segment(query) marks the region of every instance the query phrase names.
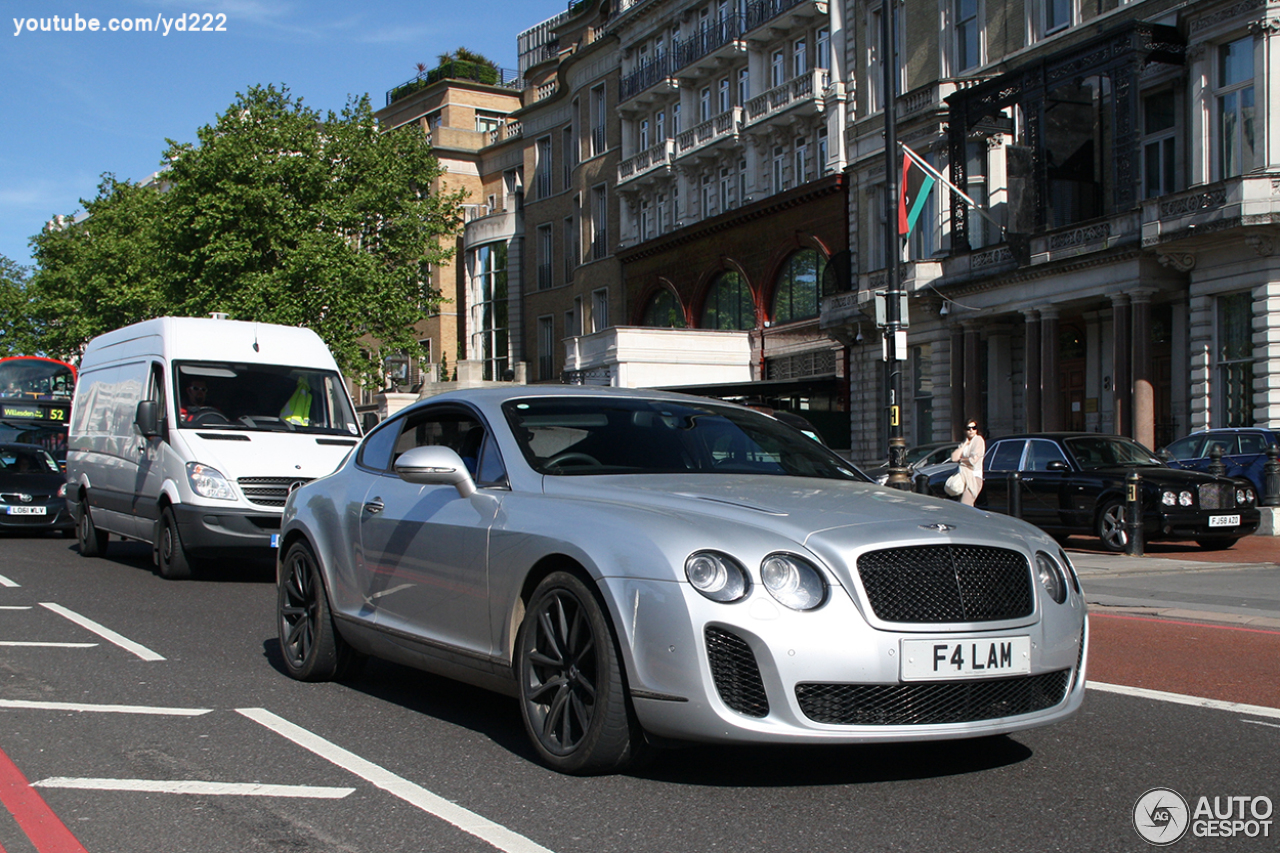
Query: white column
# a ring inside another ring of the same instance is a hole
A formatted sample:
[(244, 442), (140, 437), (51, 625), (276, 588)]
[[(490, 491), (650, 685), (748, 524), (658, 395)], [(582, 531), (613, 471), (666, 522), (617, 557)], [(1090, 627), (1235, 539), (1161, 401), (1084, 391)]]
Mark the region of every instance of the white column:
[(1189, 362), (1191, 375), (1190, 427), (1191, 431), (1207, 429), (1211, 426), (1213, 319), (1213, 298), (1208, 296), (1196, 296), (1191, 299)]

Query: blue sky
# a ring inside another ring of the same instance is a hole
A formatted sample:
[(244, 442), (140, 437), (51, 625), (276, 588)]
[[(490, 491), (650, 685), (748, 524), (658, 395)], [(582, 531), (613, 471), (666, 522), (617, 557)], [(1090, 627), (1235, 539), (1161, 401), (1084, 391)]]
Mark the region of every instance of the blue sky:
[[(251, 85), (282, 84), (320, 111), (340, 110), (350, 95), (369, 94), (375, 109), (385, 104), (386, 91), (415, 76), (417, 61), (434, 66), (439, 55), (462, 46), (484, 54), (504, 68), (517, 69), (516, 34), (567, 9), (567, 0), (394, 0), (367, 3), (292, 0), (6, 0), (0, 4), (0, 116), (0, 253), (22, 265), (32, 265), (28, 240), (54, 215), (81, 211), (81, 199), (94, 197), (102, 172), (113, 172), (118, 179), (142, 180), (157, 170), (166, 139), (194, 143), (197, 128), (210, 123)], [(170, 33), (108, 31), (110, 20), (156, 18), (170, 22)], [(56, 17), (72, 20), (72, 32), (27, 32), (25, 20)], [(178, 32), (171, 22), (198, 12), (201, 26), (225, 24), (225, 31)], [(99, 19), (99, 32), (88, 31), (89, 18)], [(84, 30), (74, 31), (76, 14), (87, 23)], [(24, 19), (18, 34), (14, 19)]]

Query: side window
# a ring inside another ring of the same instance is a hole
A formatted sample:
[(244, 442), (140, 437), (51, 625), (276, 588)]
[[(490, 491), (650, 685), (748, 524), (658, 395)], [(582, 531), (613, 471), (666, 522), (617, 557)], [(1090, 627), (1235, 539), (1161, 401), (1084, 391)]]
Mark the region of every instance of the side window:
[(1039, 472), (1049, 471), (1048, 464), (1055, 461), (1066, 462), (1065, 458), (1059, 447), (1052, 442), (1040, 440), (1032, 440), (1030, 444), (1025, 466), (1025, 470)]
[(1215, 447), (1220, 449), (1223, 455), (1232, 455), (1237, 453), (1237, 442), (1235, 436), (1229, 435), (1219, 435), (1210, 439), (1206, 445), (1203, 456), (1211, 456)]
[(404, 419), (396, 419), (385, 423), (370, 434), (361, 448), (357, 463), (365, 467), (381, 471), (385, 471), (390, 468), (391, 452)]
[(998, 441), (991, 452), (987, 453), (984, 462), (984, 468), (990, 472), (1000, 471), (1004, 472), (1018, 470), (1025, 442), (1022, 440)]
[(476, 480), (479, 487), (508, 485), (506, 471), (496, 443), (491, 434), (486, 434), (478, 468), (479, 474)]
[(1245, 454), (1260, 454), (1265, 453), (1266, 447), (1266, 442), (1261, 434), (1242, 434), (1239, 436), (1240, 444), (1240, 453)]
[(1198, 458), (1202, 455), (1199, 451), (1200, 446), (1203, 441), (1203, 437), (1194, 436), (1190, 436), (1171, 443), (1166, 449), (1174, 459), (1181, 460)]
[(406, 418), (404, 427), (395, 443), (392, 461), (408, 450), (422, 446), (446, 446), (457, 452), (473, 477), (477, 476), (481, 452), (485, 437), (485, 430), (479, 421), (470, 413), (456, 410), (429, 409)]

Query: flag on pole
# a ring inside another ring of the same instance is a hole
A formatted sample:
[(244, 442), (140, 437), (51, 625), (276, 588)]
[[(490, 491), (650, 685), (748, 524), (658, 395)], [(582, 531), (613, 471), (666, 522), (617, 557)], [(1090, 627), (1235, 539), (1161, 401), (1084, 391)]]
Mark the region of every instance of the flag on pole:
[(898, 214), (899, 236), (908, 237), (923, 209), (926, 201), (936, 181), (933, 175), (925, 171), (908, 153), (904, 152), (900, 185), (900, 202)]

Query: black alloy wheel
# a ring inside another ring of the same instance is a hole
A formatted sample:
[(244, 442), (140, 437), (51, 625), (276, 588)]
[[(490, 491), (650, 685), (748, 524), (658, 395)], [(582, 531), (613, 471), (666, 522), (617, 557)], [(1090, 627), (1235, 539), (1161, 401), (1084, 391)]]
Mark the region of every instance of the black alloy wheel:
[(620, 771), (638, 757), (645, 741), (628, 699), (613, 632), (593, 591), (578, 577), (567, 572), (555, 572), (540, 582), (531, 599), (517, 637), (517, 662), (522, 716), (527, 732), (541, 760), (551, 768), (569, 774), (588, 775)]
[(1125, 507), (1119, 500), (1111, 500), (1104, 505), (1098, 515), (1096, 532), (1102, 544), (1104, 550), (1115, 553), (1123, 552), (1128, 544), (1128, 534), (1125, 524)]
[(304, 681), (324, 681), (340, 679), (354, 672), (363, 659), (336, 631), (317, 561), (309, 546), (304, 542), (298, 542), (290, 547), (281, 566), (278, 581), (278, 617), (279, 639), (286, 669), (291, 677)]

